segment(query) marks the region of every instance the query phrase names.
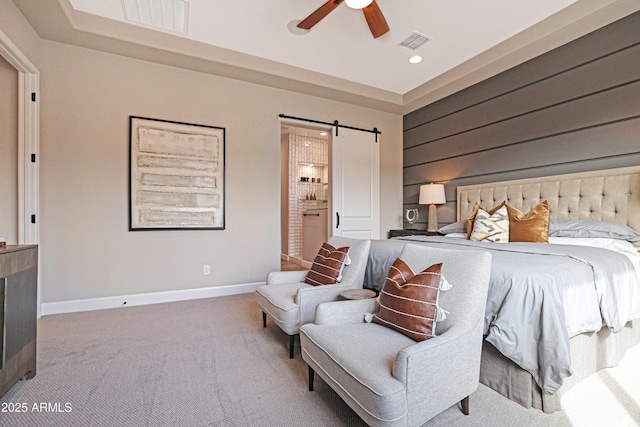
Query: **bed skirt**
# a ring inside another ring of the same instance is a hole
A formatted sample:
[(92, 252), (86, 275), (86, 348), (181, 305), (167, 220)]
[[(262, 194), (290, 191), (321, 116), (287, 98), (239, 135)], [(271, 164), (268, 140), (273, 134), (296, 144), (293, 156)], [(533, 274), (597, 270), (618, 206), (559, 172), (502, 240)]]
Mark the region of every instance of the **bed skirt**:
[(529, 373), (504, 356), (489, 343), (484, 341), (480, 374), (480, 382), (508, 398), (527, 408), (542, 409), (546, 414), (561, 410), (560, 399), (564, 393), (588, 376), (604, 368), (617, 366), (620, 360), (628, 349), (640, 343), (640, 318), (627, 323), (619, 333), (613, 333), (606, 326), (596, 333), (581, 334), (570, 339), (570, 346), (573, 375), (565, 379), (563, 384), (556, 394), (550, 395), (543, 392)]

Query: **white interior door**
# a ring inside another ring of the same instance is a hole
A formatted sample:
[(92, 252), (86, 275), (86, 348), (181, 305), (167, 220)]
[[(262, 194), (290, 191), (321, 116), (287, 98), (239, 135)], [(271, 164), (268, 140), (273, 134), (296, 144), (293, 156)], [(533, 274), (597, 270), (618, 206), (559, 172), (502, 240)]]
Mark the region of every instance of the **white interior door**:
[(379, 239), (379, 231), (380, 194), (379, 189), (379, 145), (373, 133), (342, 128), (338, 128), (337, 135), (334, 127), (331, 148), (331, 166), (332, 170), (331, 191), (332, 210), (331, 229), (331, 234), (346, 237), (370, 239)]

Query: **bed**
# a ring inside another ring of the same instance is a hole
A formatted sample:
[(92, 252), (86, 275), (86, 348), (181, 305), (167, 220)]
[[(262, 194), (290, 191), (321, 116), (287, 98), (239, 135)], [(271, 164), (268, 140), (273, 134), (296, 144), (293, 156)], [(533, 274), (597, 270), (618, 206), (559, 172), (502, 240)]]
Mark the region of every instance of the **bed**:
[[(587, 376), (605, 367), (615, 366), (628, 348), (640, 342), (640, 256), (637, 251), (640, 241), (640, 166), (459, 187), (457, 193), (457, 223), (450, 226), (445, 237), (410, 236), (372, 242), (365, 286), (378, 290), (389, 265), (406, 243), (461, 249), (485, 248), (495, 255), (485, 321), (485, 338), (481, 368), (481, 382), (519, 404), (549, 412), (560, 410), (560, 398), (567, 390)], [(547, 200), (551, 222), (549, 243), (491, 243), (471, 241), (455, 233), (472, 211), (476, 203), (488, 210), (504, 201), (523, 212), (527, 212)]]

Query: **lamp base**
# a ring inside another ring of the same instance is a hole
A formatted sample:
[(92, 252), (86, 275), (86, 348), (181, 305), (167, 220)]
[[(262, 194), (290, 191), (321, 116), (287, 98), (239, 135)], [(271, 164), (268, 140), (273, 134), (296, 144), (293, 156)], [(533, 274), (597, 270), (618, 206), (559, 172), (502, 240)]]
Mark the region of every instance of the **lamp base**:
[(435, 203), (434, 205), (433, 203), (429, 205), (428, 220), (427, 231), (430, 232), (437, 232), (438, 230), (438, 226), (437, 213)]

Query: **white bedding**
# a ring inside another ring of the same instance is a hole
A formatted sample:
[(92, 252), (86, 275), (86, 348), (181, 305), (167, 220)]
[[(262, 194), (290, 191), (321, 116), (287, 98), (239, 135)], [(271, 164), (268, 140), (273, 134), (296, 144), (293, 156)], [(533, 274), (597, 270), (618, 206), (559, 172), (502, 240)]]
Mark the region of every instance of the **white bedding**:
[(638, 252), (640, 248), (636, 247), (630, 242), (623, 240), (607, 238), (584, 238), (562, 237), (549, 237), (549, 244), (557, 244), (600, 247), (600, 248), (609, 249), (621, 253), (628, 257), (634, 265), (636, 270), (640, 275), (640, 253)]
[[(640, 254), (635, 246), (629, 242), (623, 240), (604, 238), (577, 238), (549, 237), (549, 245), (567, 245), (595, 247), (609, 250), (626, 256), (631, 262), (635, 271), (619, 271), (613, 286), (608, 289), (596, 289), (598, 299), (602, 316), (605, 317), (603, 324), (609, 326), (616, 333), (629, 320), (640, 318), (640, 287), (629, 284), (634, 283), (632, 275), (640, 279)], [(573, 292), (567, 292), (562, 297), (569, 338), (584, 332), (593, 331), (595, 326), (602, 326), (592, 322), (583, 322), (583, 298)]]
[[(598, 330), (608, 323), (614, 331), (618, 330), (626, 320), (640, 318), (640, 307), (636, 303), (640, 298), (640, 288), (623, 285), (630, 282), (633, 272), (620, 272), (619, 286), (608, 291), (610, 300), (616, 300), (615, 313), (609, 313), (610, 318), (603, 322), (601, 308), (594, 304), (594, 295), (600, 306), (604, 306), (607, 289), (594, 289), (594, 294), (575, 287), (560, 287), (560, 296), (562, 301), (567, 331), (570, 338), (583, 333)], [(585, 246), (611, 250), (627, 257), (631, 262), (635, 270), (636, 277), (640, 277), (640, 250), (628, 241), (608, 238), (549, 237), (549, 245), (564, 245)], [(466, 239), (466, 233), (449, 233), (445, 237)]]

